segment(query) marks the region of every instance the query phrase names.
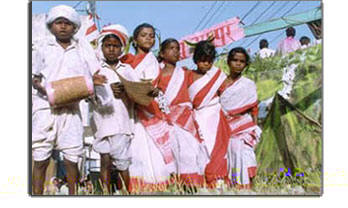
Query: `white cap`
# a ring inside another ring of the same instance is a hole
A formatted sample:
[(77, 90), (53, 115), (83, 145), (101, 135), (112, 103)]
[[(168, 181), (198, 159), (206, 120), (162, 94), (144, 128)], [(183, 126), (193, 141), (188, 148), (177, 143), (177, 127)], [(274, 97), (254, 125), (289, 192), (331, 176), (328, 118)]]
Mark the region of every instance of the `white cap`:
[(50, 10), (47, 17), (46, 22), (47, 27), (53, 22), (57, 19), (61, 17), (68, 19), (71, 22), (76, 26), (76, 31), (74, 32), (77, 32), (81, 25), (81, 23), (79, 15), (75, 10), (75, 9), (69, 6), (65, 5), (60, 5), (52, 8)]
[(103, 27), (98, 38), (98, 42), (101, 42), (106, 35), (112, 34), (116, 36), (120, 39), (122, 46), (125, 47), (128, 41), (128, 33), (127, 29), (123, 26), (119, 24), (113, 24), (115, 25), (110, 25)]

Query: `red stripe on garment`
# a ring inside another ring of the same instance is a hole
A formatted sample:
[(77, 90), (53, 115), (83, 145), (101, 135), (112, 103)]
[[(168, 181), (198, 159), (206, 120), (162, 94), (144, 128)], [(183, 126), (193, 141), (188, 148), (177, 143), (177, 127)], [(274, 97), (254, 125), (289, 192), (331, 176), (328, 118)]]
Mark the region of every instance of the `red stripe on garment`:
[(147, 183), (140, 177), (130, 177), (130, 180), (128, 190), (131, 194), (134, 194), (144, 192), (150, 192), (165, 191), (170, 183), (170, 181), (169, 179), (163, 182), (157, 183)]
[(231, 127), (231, 135), (233, 135), (241, 131), (251, 127), (256, 125), (255, 124), (254, 122), (249, 122), (247, 123), (246, 123), (242, 125), (238, 126), (239, 127), (232, 129)]
[(130, 65), (133, 66), (131, 67), (135, 69), (138, 65), (143, 60), (147, 54), (143, 53), (145, 54), (139, 54), (135, 55), (133, 60), (131, 64), (130, 62)]
[(236, 114), (239, 114), (244, 112), (258, 105), (258, 102), (256, 101), (253, 103), (249, 104), (237, 109), (235, 109), (228, 111), (228, 114), (232, 116)]
[(205, 175), (208, 186), (211, 187), (215, 183), (217, 179), (224, 179), (227, 175), (227, 161), (225, 157), (227, 153), (227, 151), (230, 135), (231, 137), (231, 132), (228, 124), (224, 116), (222, 111), (220, 109), (220, 118), (217, 132), (216, 139), (211, 155), (211, 158), (205, 169)]
[(179, 175), (180, 179), (179, 179), (181, 183), (187, 186), (189, 186), (202, 187), (204, 184), (204, 179), (203, 175), (199, 175), (198, 173), (183, 173)]
[(248, 174), (249, 178), (254, 178), (256, 176), (257, 172), (257, 167), (249, 167), (248, 170)]
[(103, 30), (100, 32), (101, 34), (110, 32), (111, 33), (115, 34), (116, 36), (120, 38), (123, 45), (124, 47), (127, 43), (126, 39), (126, 35), (123, 33), (117, 30), (107, 29), (105, 30)]
[[(184, 129), (192, 134), (198, 141), (200, 143), (203, 141), (199, 136), (197, 129), (198, 129), (194, 119), (193, 117), (193, 113), (192, 109), (186, 106), (174, 106), (170, 108), (171, 112), (169, 115), (170, 119), (172, 123), (175, 123), (183, 129)], [(180, 115), (177, 114), (180, 113)]]
[(97, 28), (95, 24), (92, 25), (92, 26), (88, 28), (85, 34), (86, 36), (94, 32), (95, 31), (97, 31)]
[(214, 76), (208, 83), (207, 85), (203, 87), (203, 89), (199, 92), (198, 92), (193, 101), (193, 104), (195, 108), (199, 106), (201, 104), (205, 97), (209, 92), (218, 78), (219, 78), (220, 74), (222, 73), (221, 70), (218, 70), (218, 71)]

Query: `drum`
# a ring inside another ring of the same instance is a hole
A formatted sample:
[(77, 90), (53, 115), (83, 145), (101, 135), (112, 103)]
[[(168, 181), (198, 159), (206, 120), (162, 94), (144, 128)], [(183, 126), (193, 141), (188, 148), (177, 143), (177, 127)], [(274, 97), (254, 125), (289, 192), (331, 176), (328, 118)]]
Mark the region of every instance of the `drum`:
[(49, 103), (52, 107), (59, 107), (73, 103), (77, 102), (90, 96), (94, 94), (93, 84), (92, 80), (84, 76), (76, 76), (78, 77), (73, 77), (59, 80), (51, 82), (46, 85), (46, 89)]

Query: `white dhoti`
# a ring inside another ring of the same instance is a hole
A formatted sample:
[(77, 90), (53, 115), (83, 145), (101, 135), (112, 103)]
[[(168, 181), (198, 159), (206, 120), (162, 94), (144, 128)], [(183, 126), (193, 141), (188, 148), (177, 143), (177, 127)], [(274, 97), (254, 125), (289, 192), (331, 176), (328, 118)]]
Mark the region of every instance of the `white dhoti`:
[(47, 159), (51, 156), (53, 148), (59, 150), (63, 153), (64, 158), (72, 162), (76, 163), (78, 162), (78, 158), (82, 156), (83, 152), (83, 128), (80, 113), (78, 108), (70, 109), (72, 108), (61, 108), (63, 109), (56, 110), (46, 109), (34, 111), (32, 118), (32, 153), (34, 161), (42, 161)]
[(122, 171), (127, 170), (131, 162), (131, 156), (129, 150), (129, 149), (131, 142), (131, 137), (130, 135), (120, 134), (119, 134), (111, 136), (105, 137), (101, 139), (95, 139), (93, 142), (93, 150), (98, 153), (103, 154), (110, 154), (113, 164), (117, 169)]

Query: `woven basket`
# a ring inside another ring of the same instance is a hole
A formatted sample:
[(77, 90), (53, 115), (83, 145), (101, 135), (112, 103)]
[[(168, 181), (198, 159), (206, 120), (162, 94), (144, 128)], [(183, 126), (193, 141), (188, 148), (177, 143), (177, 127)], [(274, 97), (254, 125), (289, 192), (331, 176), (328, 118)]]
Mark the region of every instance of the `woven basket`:
[(78, 77), (73, 77), (59, 80), (51, 82), (47, 84), (46, 89), (48, 97), (49, 104), (53, 107), (59, 107), (73, 103), (81, 100), (90, 96), (94, 94), (93, 86), (93, 82), (91, 80), (84, 76), (76, 76)]

